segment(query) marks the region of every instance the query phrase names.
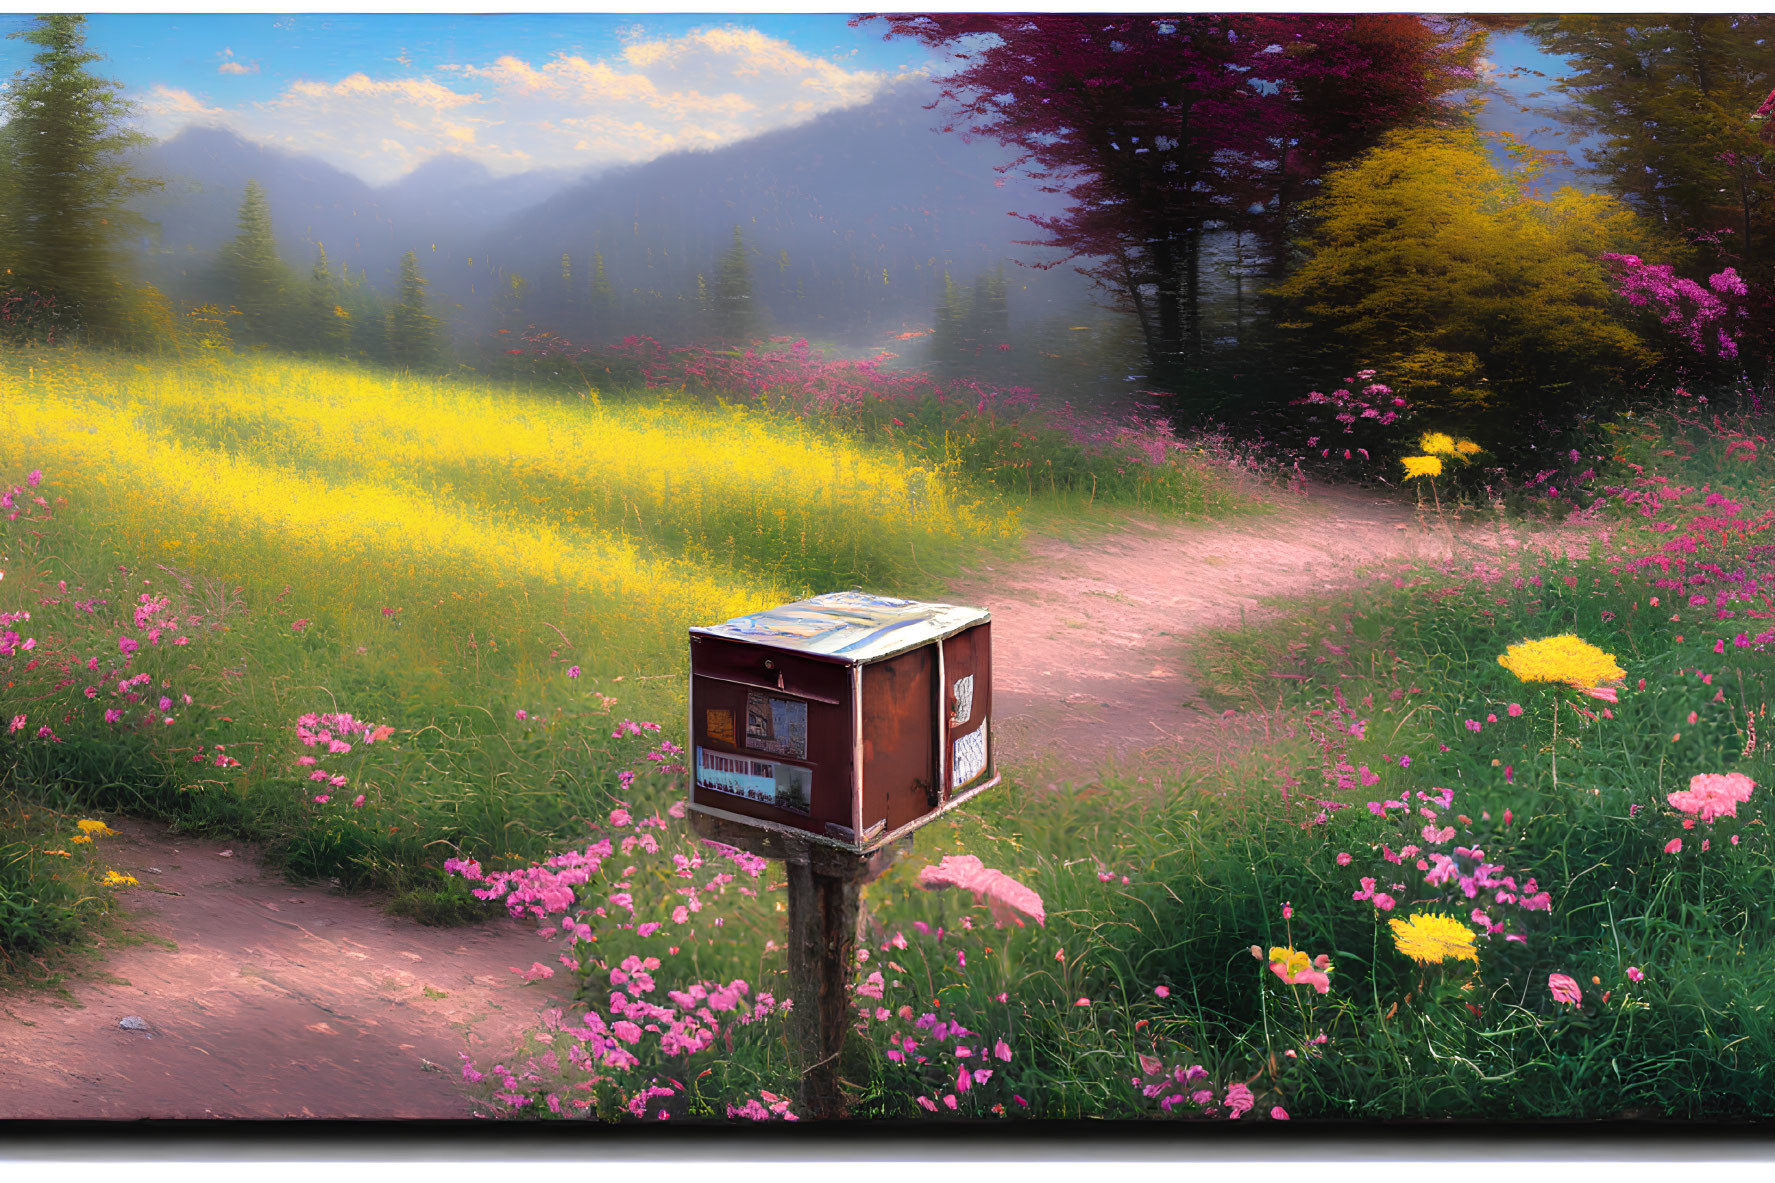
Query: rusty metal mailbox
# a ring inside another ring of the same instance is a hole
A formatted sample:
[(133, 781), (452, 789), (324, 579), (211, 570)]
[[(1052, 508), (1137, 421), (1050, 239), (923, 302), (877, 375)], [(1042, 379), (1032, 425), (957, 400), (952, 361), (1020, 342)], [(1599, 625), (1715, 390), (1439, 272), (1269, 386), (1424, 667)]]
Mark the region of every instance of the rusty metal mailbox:
[(862, 854), (895, 840), (998, 781), (990, 728), (991, 694), (989, 613), (982, 609), (893, 598), (853, 591), (826, 594), (690, 631), (691, 809), (731, 822), (793, 834)]

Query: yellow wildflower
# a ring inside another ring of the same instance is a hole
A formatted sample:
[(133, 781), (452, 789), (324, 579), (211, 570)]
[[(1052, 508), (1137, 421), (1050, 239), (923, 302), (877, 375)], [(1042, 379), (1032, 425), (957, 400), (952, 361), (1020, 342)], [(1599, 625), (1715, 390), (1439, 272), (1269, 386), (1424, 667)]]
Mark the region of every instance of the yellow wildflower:
[(1535, 681), (1565, 683), (1584, 688), (1621, 680), (1626, 675), (1612, 656), (1572, 633), (1512, 644), (1497, 661), (1524, 682)]
[(1482, 450), (1479, 445), (1469, 440), (1461, 440), (1456, 443), (1455, 450), (1463, 456), (1472, 455), (1478, 453)]
[(70, 843), (78, 844), (91, 843), (92, 839), (91, 835), (82, 833), (74, 835), (69, 839)]
[(1452, 916), (1437, 914), (1416, 914), (1405, 920), (1389, 919), (1396, 947), (1400, 953), (1421, 964), (1436, 964), (1449, 959), (1478, 961), (1473, 943), (1476, 934)]
[(46, 855), (52, 855), (67, 858), (72, 858), (69, 852), (57, 849), (46, 849), (42, 852)]
[(1406, 471), (1406, 480), (1424, 476), (1436, 477), (1442, 475), (1442, 462), (1434, 456), (1409, 456), (1401, 459)]
[(1423, 435), (1420, 441), (1420, 446), (1423, 451), (1431, 455), (1446, 454), (1453, 455), (1456, 451), (1456, 444), (1452, 437), (1446, 433), (1430, 432)]
[(85, 819), (77, 822), (77, 828), (85, 834), (92, 836), (103, 836), (117, 834), (104, 822), (99, 820)]
[(108, 870), (101, 885), (113, 887), (122, 886), (138, 886), (138, 880), (131, 876), (121, 874), (115, 870)]

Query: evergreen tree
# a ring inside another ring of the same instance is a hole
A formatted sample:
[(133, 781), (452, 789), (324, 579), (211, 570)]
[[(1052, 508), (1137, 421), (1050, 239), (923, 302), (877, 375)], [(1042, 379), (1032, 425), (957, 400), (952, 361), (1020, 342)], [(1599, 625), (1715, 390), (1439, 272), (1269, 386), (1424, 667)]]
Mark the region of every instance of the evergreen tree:
[(564, 251), (560, 257), (560, 277), (562, 306), (570, 323), (574, 320), (579, 304), (575, 287), (570, 253)]
[(236, 335), (243, 344), (280, 346), (294, 343), (295, 334), (290, 331), (286, 306), (291, 277), (277, 252), (267, 201), (262, 187), (254, 180), (247, 182), (237, 220), (237, 236), (221, 249), (220, 265), (229, 300), (240, 313)]
[(93, 76), (85, 67), (102, 56), (84, 49), (85, 17), (70, 13), (38, 16), (35, 27), (11, 34), (38, 47), (32, 72), (19, 74), (0, 100), (10, 147), (11, 201), (3, 208), (10, 240), (10, 286), (52, 296), (90, 329), (105, 335), (119, 329), (125, 303), (118, 250), (123, 237), (145, 224), (125, 207), (129, 199), (160, 185), (131, 174), (124, 155), (147, 138), (123, 127), (131, 105), (119, 96), (120, 84)]
[(610, 337), (617, 310), (615, 293), (606, 273), (604, 258), (601, 251), (594, 251), (592, 272), (588, 300), (591, 338), (597, 340)]
[(747, 248), (738, 226), (733, 228), (733, 243), (718, 261), (715, 277), (708, 296), (709, 322), (716, 338), (723, 343), (738, 343), (756, 336), (758, 327), (758, 317), (751, 286), (751, 272)]
[(342, 356), (350, 349), (352, 330), (350, 312), (345, 308), (342, 287), (330, 270), (324, 246), (318, 246), (316, 260), (304, 292), (302, 323), (297, 343), (300, 348), (325, 355)]
[(387, 315), (387, 355), (392, 364), (412, 369), (424, 369), (436, 364), (439, 354), (436, 319), (425, 311), (425, 289), (429, 284), (420, 275), (415, 252), (410, 250), (402, 256), (400, 264), (399, 295), (401, 302)]
[(967, 344), (969, 308), (963, 291), (945, 271), (943, 295), (935, 311), (932, 344), (933, 368), (941, 377), (955, 377), (966, 371), (970, 358)]
[(339, 286), (341, 307), (346, 314), (345, 321), (348, 328), (347, 352), (351, 357), (384, 363), (388, 357), (387, 313), (385, 303), (379, 293), (367, 283), (365, 273), (361, 271), (354, 277), (347, 268), (342, 268)]
[(1002, 262), (995, 272), (976, 276), (974, 295), (969, 311), (968, 321), (969, 335), (978, 353), (996, 352), (998, 345), (1006, 343), (1009, 337), (1007, 287)]
[(527, 300), (529, 283), (521, 274), (512, 273), (500, 286), (494, 300), (495, 328), (506, 333), (520, 333), (527, 325)]

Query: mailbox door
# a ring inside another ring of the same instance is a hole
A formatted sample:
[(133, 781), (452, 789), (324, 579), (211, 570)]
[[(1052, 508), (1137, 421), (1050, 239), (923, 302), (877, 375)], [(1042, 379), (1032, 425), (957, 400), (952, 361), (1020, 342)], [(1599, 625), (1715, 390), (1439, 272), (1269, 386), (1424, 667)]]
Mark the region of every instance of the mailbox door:
[(852, 711), (849, 672), (844, 666), (717, 638), (693, 637), (690, 700), (690, 751), (686, 753), (692, 776), (692, 800), (699, 805), (824, 835), (830, 822), (849, 830), (854, 824)]
[(941, 802), (935, 767), (938, 734), (936, 713), (937, 651), (934, 644), (926, 644), (893, 657), (861, 666), (862, 707), (863, 815), (860, 820), (864, 842), (913, 822), (934, 810)]
[(987, 621), (942, 640), (942, 652), (944, 721), (942, 726), (944, 791), (945, 800), (991, 777), (995, 765), (990, 732), (991, 696), (990, 625)]

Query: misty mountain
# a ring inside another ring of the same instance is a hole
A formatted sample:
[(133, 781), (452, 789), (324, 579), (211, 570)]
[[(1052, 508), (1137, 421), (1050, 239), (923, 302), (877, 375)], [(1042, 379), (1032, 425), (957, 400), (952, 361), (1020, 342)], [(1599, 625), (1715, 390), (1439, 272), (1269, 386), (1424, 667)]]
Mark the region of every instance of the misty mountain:
[(236, 234), (236, 220), (246, 183), (255, 179), (265, 191), (281, 256), (296, 269), (306, 270), (313, 261), (316, 244), (324, 245), (333, 264), (364, 272), (375, 286), (389, 288), (400, 255), (410, 248), (426, 253), (438, 240), (461, 241), (535, 203), (576, 178), (573, 170), (541, 170), (499, 180), (478, 163), (455, 155), (435, 157), (395, 183), (378, 188), (315, 157), (282, 152), (216, 127), (194, 127), (144, 148), (134, 165), (138, 174), (162, 179), (165, 187), (135, 204), (159, 229), (144, 244), (152, 278), (177, 290), (190, 290), (206, 281), (215, 251)]
[[(1008, 154), (994, 143), (938, 130), (942, 113), (924, 109), (932, 88), (924, 83), (900, 87), (870, 102), (715, 150), (677, 153), (578, 182), (512, 219), (465, 254), (460, 268), (430, 274), (435, 288), (460, 303), (464, 327), (540, 325), (583, 340), (610, 340), (629, 331), (692, 337), (697, 329), (699, 283), (710, 284), (737, 225), (746, 246), (754, 297), (768, 330), (877, 343), (899, 331), (928, 327), (947, 272), (965, 288), (980, 274), (1004, 265), (1014, 319), (1061, 314), (1083, 302), (1083, 282), (1068, 268), (1041, 271), (1015, 265), (1056, 260), (1057, 252), (1015, 244), (1042, 234), (1011, 212), (1058, 212), (1066, 200), (996, 171)], [(600, 259), (609, 294), (595, 290)]]
[(463, 340), (483, 339), (494, 327), (546, 327), (577, 340), (607, 341), (631, 332), (688, 339), (703, 327), (699, 298), (738, 228), (745, 242), (761, 329), (877, 344), (900, 332), (928, 328), (947, 273), (965, 289), (985, 273), (1004, 267), (1011, 317), (1020, 322), (1071, 314), (1088, 299), (1084, 283), (1067, 267), (1036, 271), (1015, 262), (1053, 262), (1056, 252), (1016, 244), (1041, 233), (1011, 212), (1058, 212), (1066, 200), (997, 170), (1007, 153), (994, 143), (936, 130), (943, 115), (924, 108), (930, 85), (913, 83), (874, 100), (716, 150), (683, 152), (590, 176), (556, 168), (500, 178), (459, 154), (435, 157), (396, 182), (378, 189), (323, 161), (252, 143), (224, 129), (192, 128), (143, 150), (136, 171), (165, 179), (165, 188), (137, 205), (160, 229), (145, 245), (151, 279), (183, 297), (205, 294), (216, 250), (233, 237), (242, 193), (249, 178), (264, 187), (281, 256), (304, 272), (323, 243), (331, 260), (390, 294), (401, 253), (416, 249), (437, 312)]

